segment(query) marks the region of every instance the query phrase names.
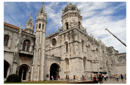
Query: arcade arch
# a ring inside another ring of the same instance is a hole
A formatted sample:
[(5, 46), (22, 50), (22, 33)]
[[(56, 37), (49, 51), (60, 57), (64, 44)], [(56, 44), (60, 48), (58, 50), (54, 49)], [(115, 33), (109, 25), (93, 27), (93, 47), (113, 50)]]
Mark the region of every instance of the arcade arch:
[(24, 64), (23, 64), (19, 66), (17, 70), (17, 74), (19, 75), (21, 80), (23, 81), (24, 80), (30, 80), (30, 67), (28, 65)]
[(57, 76), (59, 76), (59, 71), (60, 67), (57, 63), (53, 63), (50, 67), (50, 80), (52, 80), (52, 75), (55, 81), (56, 79), (57, 81)]

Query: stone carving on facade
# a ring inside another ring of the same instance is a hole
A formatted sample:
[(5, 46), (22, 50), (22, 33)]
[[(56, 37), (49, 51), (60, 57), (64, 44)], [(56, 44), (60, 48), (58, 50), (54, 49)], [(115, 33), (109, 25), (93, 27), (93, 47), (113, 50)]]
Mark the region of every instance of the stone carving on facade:
[(112, 53), (112, 51), (111, 47), (107, 47), (106, 50), (110, 53)]
[(26, 31), (29, 33), (33, 34), (34, 30), (34, 24), (32, 20), (32, 12), (30, 16), (30, 17), (26, 24), (25, 28), (25, 32)]
[(72, 22), (70, 22), (70, 27), (72, 28), (73, 27), (77, 27), (78, 25), (78, 24), (73, 17)]
[(124, 55), (120, 56), (119, 56), (118, 60), (119, 62), (124, 59), (126, 62), (126, 56)]
[(19, 33), (22, 33), (22, 24), (19, 29)]

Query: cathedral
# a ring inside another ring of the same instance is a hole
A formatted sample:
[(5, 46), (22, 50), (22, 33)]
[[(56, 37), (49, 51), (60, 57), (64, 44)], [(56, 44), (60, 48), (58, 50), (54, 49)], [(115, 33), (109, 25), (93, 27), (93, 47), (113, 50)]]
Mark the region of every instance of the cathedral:
[(29, 19), (26, 24), (25, 29), (22, 29), (22, 26), (18, 27), (8, 23), (4, 22), (4, 80), (6, 80), (8, 76), (12, 74), (16, 74), (19, 75), (22, 81), (37, 81), (52, 80), (52, 75), (54, 78), (54, 80), (57, 80), (57, 76), (60, 76), (61, 81), (66, 79), (66, 75), (68, 75), (70, 79), (73, 79), (74, 74), (75, 75), (77, 76), (77, 80), (81, 80), (83, 75), (86, 80), (91, 80), (92, 76), (95, 74), (101, 73), (102, 74), (107, 74), (109, 78), (113, 75), (118, 74), (126, 74), (126, 53), (118, 53), (117, 49), (116, 51), (113, 46), (108, 47), (104, 44), (103, 44), (101, 40), (96, 40), (92, 35), (88, 35), (87, 30), (82, 25), (82, 19), (81, 10), (79, 10), (75, 4), (69, 3), (62, 11), (61, 21), (62, 23), (62, 27), (60, 27), (56, 33), (50, 34), (46, 37), (47, 14), (44, 8), (44, 3), (43, 3), (38, 13), (37, 12), (35, 30), (34, 29), (34, 24), (32, 18), (32, 14), (31, 14)]

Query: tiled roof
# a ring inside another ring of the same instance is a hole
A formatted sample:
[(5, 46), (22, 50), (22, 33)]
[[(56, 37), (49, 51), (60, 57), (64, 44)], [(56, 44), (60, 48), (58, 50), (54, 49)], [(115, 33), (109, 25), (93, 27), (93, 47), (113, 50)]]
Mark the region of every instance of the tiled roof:
[[(19, 27), (13, 25), (8, 23), (4, 22), (4, 25), (11, 27), (15, 29), (18, 29), (19, 31)], [(22, 29), (23, 32), (27, 32), (26, 31)]]

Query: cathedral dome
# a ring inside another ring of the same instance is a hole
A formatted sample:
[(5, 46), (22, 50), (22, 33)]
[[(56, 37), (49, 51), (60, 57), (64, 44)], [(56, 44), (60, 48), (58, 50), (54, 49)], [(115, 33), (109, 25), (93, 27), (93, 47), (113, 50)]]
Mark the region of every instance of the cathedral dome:
[(70, 11), (70, 10), (73, 11), (78, 11), (78, 10), (77, 6), (72, 4), (73, 3), (70, 3), (65, 7), (64, 12), (64, 13)]

